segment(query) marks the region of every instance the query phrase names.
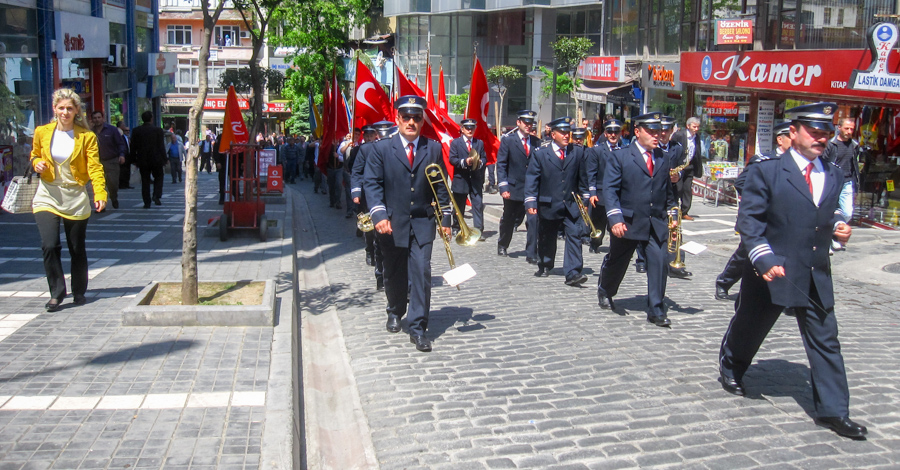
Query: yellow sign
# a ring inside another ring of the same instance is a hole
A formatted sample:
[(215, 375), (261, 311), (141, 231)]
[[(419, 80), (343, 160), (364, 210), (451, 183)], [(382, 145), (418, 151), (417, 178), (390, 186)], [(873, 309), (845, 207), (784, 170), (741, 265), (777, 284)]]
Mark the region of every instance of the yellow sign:
[(888, 192), (893, 192), (894, 190), (894, 181), (892, 180), (886, 180), (886, 188)]

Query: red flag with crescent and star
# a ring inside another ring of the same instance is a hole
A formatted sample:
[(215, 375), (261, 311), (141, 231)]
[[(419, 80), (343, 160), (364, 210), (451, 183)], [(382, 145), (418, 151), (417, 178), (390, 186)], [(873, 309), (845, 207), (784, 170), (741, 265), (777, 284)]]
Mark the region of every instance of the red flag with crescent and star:
[(224, 127), (220, 147), (220, 151), (225, 151), (230, 149), (232, 144), (246, 144), (249, 140), (249, 134), (242, 114), (239, 105), (234, 87), (230, 85), (227, 95), (224, 119)]
[[(453, 174), (453, 167), (449, 163), (449, 145), (455, 137), (459, 137), (458, 133), (454, 136), (447, 132), (439, 116), (432, 109), (426, 108), (424, 111), (424, 118), (421, 135), (438, 142), (442, 145), (442, 150), (445, 164), (448, 174), (448, 178), (452, 180)], [(407, 78), (399, 68), (397, 68), (397, 79), (396, 81), (400, 96), (413, 95), (419, 96), (424, 98), (425, 94), (421, 89)]]
[(458, 136), (461, 135), (459, 124), (452, 120), (449, 116), (449, 111), (447, 98), (445, 90), (445, 85), (442, 64), (439, 70), (439, 80), (437, 102), (437, 113), (449, 134)]
[(489, 93), (489, 89), (485, 73), (477, 57), (475, 57), (472, 78), (470, 84), (470, 93), (465, 115), (466, 118), (470, 118), (475, 120), (477, 124), (474, 136), (484, 142), (487, 165), (495, 164), (499, 148), (499, 140), (490, 130), (487, 123), (487, 118), (490, 104)]
[(361, 61), (357, 60), (355, 93), (354, 98), (355, 103), (354, 107), (353, 128), (361, 129), (365, 126), (373, 124), (380, 121), (392, 119), (393, 114), (391, 102), (381, 86), (372, 73)]

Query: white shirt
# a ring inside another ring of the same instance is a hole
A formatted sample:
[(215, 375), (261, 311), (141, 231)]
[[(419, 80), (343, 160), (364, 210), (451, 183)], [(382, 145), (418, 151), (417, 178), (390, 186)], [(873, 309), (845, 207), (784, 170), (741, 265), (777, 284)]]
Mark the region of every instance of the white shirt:
[(812, 162), (813, 167), (810, 178), (813, 188), (812, 198), (817, 207), (819, 206), (824, 188), (825, 178), (825, 172), (821, 161), (818, 157), (811, 162), (796, 150), (796, 149), (791, 148), (790, 153), (801, 172), (805, 176), (806, 168)]
[(415, 159), (419, 138), (418, 137), (412, 141), (408, 141), (404, 136), (400, 135), (401, 142), (403, 146), (404, 152), (407, 156), (409, 151), (409, 144), (412, 143), (413, 145), (413, 159)]
[(694, 134), (690, 130), (686, 130), (687, 150), (686, 148), (687, 158), (686, 163), (689, 163), (692, 159), (695, 153)]
[(640, 144), (635, 141), (635, 144), (639, 151), (640, 151), (646, 166), (648, 158), (647, 154), (648, 150), (644, 149)]
[(74, 130), (62, 131), (57, 129), (55, 130), (51, 146), (51, 156), (57, 164), (61, 164), (67, 160), (71, 155), (74, 149)]
[(564, 157), (567, 156), (564, 148), (558, 146), (554, 140), (551, 145), (556, 156), (559, 157), (560, 150), (563, 150), (564, 154)]

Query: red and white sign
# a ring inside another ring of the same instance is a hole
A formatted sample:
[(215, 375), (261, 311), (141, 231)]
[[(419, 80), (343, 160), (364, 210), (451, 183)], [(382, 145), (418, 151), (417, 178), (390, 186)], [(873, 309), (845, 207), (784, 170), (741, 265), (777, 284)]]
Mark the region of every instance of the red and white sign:
[[(259, 167), (259, 174), (263, 175), (264, 174), (271, 177), (273, 169), (276, 165), (277, 151), (274, 149), (261, 149), (258, 151)], [(277, 176), (281, 177), (281, 168), (277, 166)]]
[(290, 106), (289, 108), (289, 103), (283, 102), (270, 102), (265, 105), (264, 112), (273, 113), (290, 113), (291, 111)]
[(719, 101), (709, 97), (703, 104), (703, 108), (706, 114), (711, 117), (737, 117), (739, 113), (738, 102)]
[[(209, 110), (224, 110), (226, 107), (227, 99), (207, 99), (205, 102), (204, 109)], [(249, 109), (249, 103), (247, 99), (238, 98), (237, 101), (239, 108), (243, 110)]]
[(577, 71), (577, 76), (585, 80), (624, 82), (624, 60), (621, 56), (614, 57), (592, 56), (587, 58), (579, 64)]
[(752, 19), (725, 19), (716, 21), (716, 45), (745, 44), (753, 44), (753, 23)]
[[(848, 83), (854, 70), (866, 68), (872, 60), (868, 50), (819, 50), (812, 53), (808, 51), (758, 51), (736, 52), (686, 52), (681, 54), (681, 81), (688, 83), (732, 89), (737, 88), (782, 91), (803, 95), (825, 95), (831, 97), (869, 98), (890, 101), (900, 101), (900, 97), (896, 94), (849, 89)], [(887, 63), (887, 72), (892, 73), (900, 72), (900, 53), (892, 50)]]

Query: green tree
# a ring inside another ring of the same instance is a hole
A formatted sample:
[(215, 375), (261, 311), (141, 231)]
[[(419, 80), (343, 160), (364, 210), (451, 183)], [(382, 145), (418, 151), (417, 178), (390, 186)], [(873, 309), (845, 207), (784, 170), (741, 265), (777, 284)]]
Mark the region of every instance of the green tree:
[(232, 0), (234, 6), (240, 13), (246, 29), (249, 33), (252, 47), (252, 53), (249, 63), (249, 69), (251, 90), (249, 100), (253, 124), (249, 130), (251, 136), (255, 136), (259, 131), (259, 127), (262, 121), (264, 96), (263, 90), (267, 81), (267, 73), (260, 68), (259, 59), (265, 45), (269, 26), (273, 19), (282, 10), (293, 4), (282, 0)]
[[(565, 72), (574, 83), (570, 95), (575, 102), (576, 110), (580, 110), (575, 92), (582, 80), (576, 77), (576, 71), (578, 66), (587, 56), (594, 44), (592, 40), (582, 37), (561, 37), (551, 44), (557, 63)], [(576, 119), (580, 117), (576, 115)]]
[[(252, 80), (250, 66), (238, 69), (228, 68), (220, 75), (218, 86), (226, 90), (229, 86), (234, 86), (237, 93), (245, 94), (252, 91)], [(262, 87), (267, 90), (270, 94), (280, 95), (285, 81), (285, 76), (281, 71), (273, 69), (261, 69), (259, 79), (262, 83)]]
[(500, 115), (504, 109), (503, 105), (505, 97), (509, 87), (514, 81), (521, 79), (523, 75), (517, 68), (507, 65), (497, 65), (486, 70), (486, 77), (488, 82), (497, 86), (497, 90), (500, 97), (499, 107), (500, 111), (497, 115), (497, 120), (496, 127), (498, 134), (500, 131)]
[(467, 106), (469, 97), (469, 92), (465, 91), (464, 93), (456, 95), (448, 95), (447, 97), (449, 109), (448, 111), (454, 114), (463, 114)]
[[(562, 95), (571, 95), (581, 82), (581, 80), (573, 79), (566, 73), (557, 73), (556, 88), (556, 92), (557, 96)], [(541, 66), (537, 68), (545, 75), (541, 78), (540, 111), (543, 106), (543, 102), (553, 94), (553, 72), (547, 67)]]

